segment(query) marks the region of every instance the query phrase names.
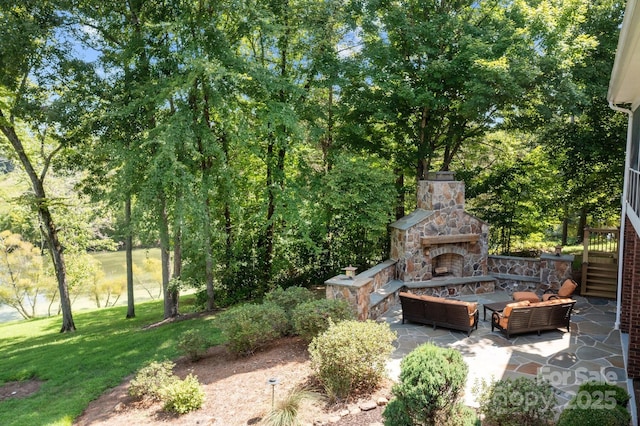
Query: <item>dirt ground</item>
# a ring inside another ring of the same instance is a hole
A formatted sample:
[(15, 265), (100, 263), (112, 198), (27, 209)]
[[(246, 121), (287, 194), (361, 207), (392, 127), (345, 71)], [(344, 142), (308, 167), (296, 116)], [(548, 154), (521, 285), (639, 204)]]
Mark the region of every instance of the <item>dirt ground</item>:
[[(162, 411), (159, 403), (152, 404), (135, 401), (127, 395), (129, 379), (91, 403), (76, 421), (75, 425), (216, 425), (223, 426), (258, 425), (271, 407), (273, 396), (276, 403), (297, 385), (308, 385), (311, 374), (310, 364), (306, 346), (299, 338), (284, 338), (275, 342), (269, 347), (247, 358), (237, 358), (229, 354), (224, 346), (211, 347), (204, 358), (196, 362), (183, 358), (176, 360), (175, 373), (182, 378), (191, 373), (197, 376), (205, 391), (205, 402), (201, 409), (181, 416), (171, 415)], [(382, 412), (384, 407), (374, 404), (381, 398), (389, 398), (391, 383), (387, 382), (373, 394), (347, 403), (330, 404), (323, 400), (305, 404), (301, 411), (302, 425), (362, 426), (383, 425)], [(39, 389), (39, 383), (32, 381), (8, 384), (0, 388), (0, 398), (23, 397)], [(267, 381), (272, 378), (277, 378), (279, 382), (274, 388)], [(377, 407), (365, 411), (361, 410), (367, 404)]]

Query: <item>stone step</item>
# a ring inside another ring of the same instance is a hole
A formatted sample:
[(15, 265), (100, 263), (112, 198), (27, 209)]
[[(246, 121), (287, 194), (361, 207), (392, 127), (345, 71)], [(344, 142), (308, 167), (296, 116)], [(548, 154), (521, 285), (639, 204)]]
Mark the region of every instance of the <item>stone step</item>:
[(370, 307), (375, 306), (384, 300), (388, 297), (393, 296), (397, 292), (398, 292), (407, 284), (402, 281), (398, 280), (394, 280), (385, 284), (385, 285), (375, 292), (371, 293), (370, 298), (369, 305)]

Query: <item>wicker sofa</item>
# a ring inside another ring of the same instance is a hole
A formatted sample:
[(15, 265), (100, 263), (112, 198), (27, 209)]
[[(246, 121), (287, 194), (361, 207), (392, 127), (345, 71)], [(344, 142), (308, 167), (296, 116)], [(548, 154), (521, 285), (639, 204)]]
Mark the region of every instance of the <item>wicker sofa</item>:
[(469, 335), (473, 329), (477, 329), (479, 316), (477, 307), (477, 303), (460, 301), (456, 300), (423, 295), (417, 295), (405, 292), (399, 292), (402, 309), (402, 322), (408, 321), (430, 325), (432, 325), (434, 329), (438, 326), (464, 331)]
[(496, 328), (505, 333), (507, 338), (514, 334), (518, 334), (530, 332), (537, 332), (539, 335), (541, 331), (562, 328), (566, 328), (570, 333), (570, 318), (573, 307), (577, 301), (570, 299), (555, 299), (536, 303), (525, 300), (508, 304), (502, 312), (493, 312), (491, 323), (492, 331)]

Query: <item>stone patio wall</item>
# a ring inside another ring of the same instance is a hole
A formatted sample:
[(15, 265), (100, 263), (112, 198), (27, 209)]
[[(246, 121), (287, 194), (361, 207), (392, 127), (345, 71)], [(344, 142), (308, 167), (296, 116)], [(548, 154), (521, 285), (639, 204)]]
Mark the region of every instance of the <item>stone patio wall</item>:
[(326, 299), (342, 299), (347, 301), (355, 310), (358, 318), (362, 320), (369, 318), (369, 311), (370, 295), (378, 290), (390, 281), (394, 279), (396, 262), (392, 260), (388, 260), (355, 276), (354, 278), (350, 278), (345, 275), (340, 275), (326, 281)]
[(509, 256), (489, 256), (487, 261), (488, 273), (497, 279), (497, 287), (509, 292), (518, 291), (532, 291), (540, 294), (549, 289), (557, 290), (565, 279), (571, 278), (573, 255), (565, 255), (557, 256), (553, 254), (542, 254), (540, 258), (525, 258)]

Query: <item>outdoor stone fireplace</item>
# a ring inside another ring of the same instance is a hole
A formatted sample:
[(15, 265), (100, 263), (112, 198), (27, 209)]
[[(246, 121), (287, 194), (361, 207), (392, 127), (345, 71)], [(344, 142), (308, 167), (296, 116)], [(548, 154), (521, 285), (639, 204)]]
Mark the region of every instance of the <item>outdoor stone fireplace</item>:
[(454, 180), (452, 172), (438, 172), (430, 175), (428, 180), (419, 181), (417, 191), (417, 209), (410, 214), (390, 225), (391, 242), (390, 259), (354, 276), (338, 275), (326, 281), (326, 297), (330, 299), (345, 299), (352, 305), (360, 319), (376, 319), (398, 301), (398, 292), (404, 291), (441, 297), (453, 297), (494, 292), (498, 290), (510, 291), (525, 290), (543, 291), (550, 288), (557, 289), (562, 281), (570, 275), (573, 256), (544, 255), (539, 259), (527, 259), (496, 256), (488, 256), (488, 243), (489, 225), (465, 211), (465, 199), (464, 182)]
[(420, 181), (418, 185), (417, 209), (409, 215), (390, 225), (391, 229), (391, 258), (397, 260), (396, 270), (398, 279), (405, 282), (418, 282), (447, 277), (463, 278), (483, 276), (487, 274), (488, 236), (489, 228), (487, 224), (464, 210), (465, 201), (464, 182), (454, 181), (451, 173), (437, 173), (429, 180)]

